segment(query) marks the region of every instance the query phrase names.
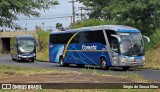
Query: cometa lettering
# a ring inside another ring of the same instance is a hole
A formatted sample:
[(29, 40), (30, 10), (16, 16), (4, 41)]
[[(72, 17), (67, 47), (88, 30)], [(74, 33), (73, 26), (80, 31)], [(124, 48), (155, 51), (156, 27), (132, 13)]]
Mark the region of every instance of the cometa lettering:
[(93, 45), (91, 46), (87, 46), (83, 44), (82, 46), (82, 50), (97, 50), (97, 46)]

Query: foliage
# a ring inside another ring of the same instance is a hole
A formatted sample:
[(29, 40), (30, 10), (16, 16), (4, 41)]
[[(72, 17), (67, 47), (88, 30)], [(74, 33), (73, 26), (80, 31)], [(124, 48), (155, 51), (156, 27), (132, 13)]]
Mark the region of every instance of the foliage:
[(63, 26), (62, 23), (56, 23), (56, 27), (59, 31)]
[(160, 56), (159, 58), (160, 54), (159, 51), (160, 53), (160, 29), (156, 29), (156, 32), (149, 36), (151, 37), (149, 37), (151, 41), (151, 44), (149, 45), (148, 46), (146, 42), (146, 47), (145, 45), (146, 49), (146, 61), (145, 68), (160, 69)]
[(160, 50), (160, 44), (156, 46), (154, 46), (154, 47), (149, 49), (146, 53), (146, 63), (144, 67), (147, 68), (156, 69), (160, 69), (160, 52), (159, 54)]
[(15, 25), (14, 21), (19, 19), (17, 17), (16, 15), (21, 15), (30, 16), (28, 17), (32, 16), (36, 16), (36, 17), (40, 15), (40, 13), (36, 11), (39, 10), (46, 10), (50, 8), (52, 8), (50, 7), (56, 5), (59, 3), (55, 0), (0, 0), (0, 24), (1, 28), (3, 26), (10, 27), (14, 27)]
[(18, 24), (16, 27), (15, 25), (15, 30), (21, 30), (22, 29)]
[(148, 46), (146, 42), (146, 50), (148, 50), (152, 48), (155, 48), (160, 45), (160, 29), (156, 29), (156, 31), (151, 35), (149, 37), (151, 41), (151, 44), (149, 45)]
[(107, 20), (109, 21), (104, 21), (96, 19), (88, 19), (88, 20), (76, 23), (76, 25), (72, 28), (77, 28), (91, 26), (101, 25), (110, 24), (117, 24), (117, 22), (115, 21), (111, 21)]
[(150, 33), (154, 33), (155, 29), (159, 28), (160, 24), (160, 4), (159, 0), (102, 0), (78, 0), (81, 2), (88, 8), (90, 9), (89, 17), (92, 18), (96, 18), (104, 20), (110, 20), (119, 22), (119, 24), (127, 25), (135, 27), (141, 30), (142, 30), (143, 33), (149, 35)]
[(110, 0), (78, 0), (81, 2), (88, 8), (86, 9), (92, 11), (89, 13), (89, 17), (91, 18), (102, 19), (106, 19), (110, 20), (111, 19), (110, 14), (109, 12), (104, 12), (103, 9), (104, 8), (109, 5), (109, 3), (112, 1)]
[(49, 41), (48, 43), (49, 39), (49, 36), (50, 32), (49, 31), (45, 32), (46, 31), (41, 31), (39, 32), (38, 33), (38, 41), (39, 45), (38, 48), (37, 55), (36, 59), (42, 61), (49, 61), (49, 56), (48, 58), (49, 54), (48, 49), (49, 51), (48, 47)]

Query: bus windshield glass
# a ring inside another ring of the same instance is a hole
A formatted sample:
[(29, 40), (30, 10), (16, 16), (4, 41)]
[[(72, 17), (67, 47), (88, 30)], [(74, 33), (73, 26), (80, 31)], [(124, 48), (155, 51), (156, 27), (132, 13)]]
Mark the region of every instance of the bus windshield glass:
[(32, 52), (34, 49), (35, 45), (35, 41), (33, 40), (19, 40), (18, 43), (18, 49), (22, 52)]
[(119, 33), (119, 34), (121, 38), (122, 42), (120, 46), (120, 50), (122, 55), (129, 56), (140, 56), (144, 55), (144, 47), (143, 40), (141, 34), (142, 33)]

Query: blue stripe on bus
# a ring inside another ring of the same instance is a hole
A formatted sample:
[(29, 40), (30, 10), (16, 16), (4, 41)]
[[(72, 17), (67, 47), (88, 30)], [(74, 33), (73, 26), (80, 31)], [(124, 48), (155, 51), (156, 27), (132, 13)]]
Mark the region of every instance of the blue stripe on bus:
[(126, 32), (129, 33), (140, 32), (139, 30), (133, 30), (121, 29), (117, 29), (117, 32), (126, 33)]

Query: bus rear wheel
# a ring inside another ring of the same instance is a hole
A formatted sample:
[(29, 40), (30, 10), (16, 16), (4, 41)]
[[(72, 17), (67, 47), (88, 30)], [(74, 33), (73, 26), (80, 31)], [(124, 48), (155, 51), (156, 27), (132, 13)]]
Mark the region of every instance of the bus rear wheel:
[(64, 63), (64, 61), (63, 57), (60, 57), (59, 62), (61, 67), (62, 65), (64, 67), (65, 66), (69, 66), (69, 64)]
[(105, 70), (109, 70), (109, 67), (107, 65), (106, 60), (102, 58), (101, 61), (101, 69)]

